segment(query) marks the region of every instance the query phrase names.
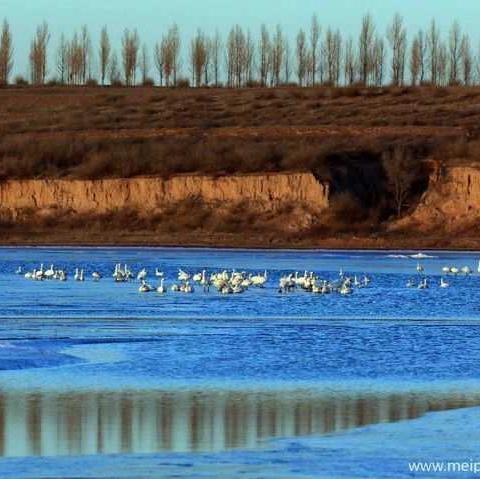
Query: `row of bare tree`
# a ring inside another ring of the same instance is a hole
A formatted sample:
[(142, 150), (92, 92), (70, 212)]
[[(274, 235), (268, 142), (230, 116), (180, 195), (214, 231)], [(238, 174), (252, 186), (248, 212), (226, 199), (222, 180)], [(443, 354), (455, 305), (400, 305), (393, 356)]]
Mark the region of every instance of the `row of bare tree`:
[[(329, 27), (323, 30), (315, 14), (308, 29), (299, 29), (293, 46), (279, 25), (272, 33), (262, 24), (258, 39), (238, 25), (234, 26), (223, 41), (218, 31), (211, 36), (199, 29), (188, 44), (188, 52), (182, 57), (180, 31), (174, 24), (155, 45), (151, 54), (146, 44), (142, 45), (137, 30), (125, 30), (121, 40), (120, 57), (112, 47), (106, 26), (102, 29), (98, 51), (94, 47), (86, 25), (68, 39), (62, 34), (56, 52), (55, 73), (47, 68), (50, 38), (49, 28), (45, 22), (38, 27), (31, 42), (29, 58), (31, 84), (43, 85), (49, 76), (62, 84), (81, 85), (98, 77), (102, 84), (123, 83), (128, 86), (152, 83), (151, 72), (153, 65), (158, 85), (175, 87), (182, 78), (182, 58), (186, 59), (190, 83), (195, 86), (225, 84), (230, 87), (239, 87), (254, 84), (265, 87), (297, 82), (300, 86), (327, 84), (335, 86), (358, 83), (378, 86), (388, 83), (396, 85), (429, 83), (435, 85), (461, 84), (470, 85), (480, 80), (480, 55), (474, 55), (469, 35), (463, 32), (458, 22), (453, 22), (447, 38), (443, 38), (434, 19), (426, 30), (417, 31), (409, 41), (404, 19), (396, 13), (383, 36), (378, 30), (368, 13), (362, 20), (360, 33), (356, 42), (352, 37), (344, 38), (340, 31)], [(5, 19), (0, 35), (0, 86), (9, 83), (13, 67), (13, 41), (10, 26)]]

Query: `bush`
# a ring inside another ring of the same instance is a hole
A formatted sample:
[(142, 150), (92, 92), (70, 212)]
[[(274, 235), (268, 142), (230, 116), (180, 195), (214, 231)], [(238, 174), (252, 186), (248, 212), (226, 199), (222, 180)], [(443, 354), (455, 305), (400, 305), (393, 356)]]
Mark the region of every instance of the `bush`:
[(343, 89), (343, 95), (347, 97), (357, 97), (361, 95), (361, 91), (359, 87), (357, 86), (355, 86), (351, 85), (353, 86), (348, 86)]
[(177, 80), (176, 87), (179, 88), (189, 88), (190, 86), (190, 82), (188, 78), (180, 78)]
[(262, 87), (261, 83), (259, 81), (255, 80), (248, 80), (246, 83), (246, 87), (249, 88), (258, 88)]
[(29, 85), (29, 82), (23, 76), (19, 75), (15, 77), (15, 85), (19, 87), (24, 87)]
[(148, 88), (154, 87), (154, 80), (151, 78), (147, 78), (143, 81), (142, 86), (145, 87), (150, 87)]

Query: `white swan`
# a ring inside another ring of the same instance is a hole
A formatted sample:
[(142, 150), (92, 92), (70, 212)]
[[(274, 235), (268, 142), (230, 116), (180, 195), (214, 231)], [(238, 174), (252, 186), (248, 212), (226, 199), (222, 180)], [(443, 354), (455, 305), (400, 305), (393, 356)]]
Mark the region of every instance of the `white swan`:
[(191, 277), (190, 274), (180, 269), (179, 268), (178, 276), (178, 280), (181, 281), (188, 281), (190, 278)]
[(441, 288), (445, 288), (449, 287), (449, 283), (445, 280), (443, 279), (445, 278), (441, 278), (440, 282), (440, 286)]
[(145, 268), (143, 268), (137, 275), (137, 280), (141, 281), (145, 280), (147, 276), (147, 272)]
[(428, 289), (429, 287), (427, 278), (425, 278), (419, 283), (418, 288), (419, 289)]
[(461, 272), (466, 275), (467, 275), (467, 276), (471, 274), (472, 272), (471, 268), (468, 266), (464, 266), (461, 268)]
[(34, 270), (32, 272), (28, 272), (24, 274), (25, 279), (34, 279), (36, 275), (36, 269), (32, 269)]
[(153, 291), (153, 288), (144, 281), (146, 280), (142, 280), (141, 284), (138, 290), (141, 293), (145, 293)]
[(160, 284), (157, 288), (157, 292), (160, 294), (164, 294), (166, 293), (166, 289), (164, 285), (164, 279), (162, 278), (161, 277)]
[(102, 274), (100, 272), (96, 271), (95, 271), (93, 272), (92, 273), (92, 277), (93, 281), (97, 282), (102, 278)]
[(51, 264), (50, 268), (46, 270), (44, 274), (45, 278), (45, 279), (49, 279), (49, 280), (54, 278), (55, 274), (55, 272), (53, 264)]
[(421, 262), (417, 262), (416, 270), (419, 274), (420, 273), (424, 271), (424, 267), (419, 263)]
[(250, 279), (253, 285), (259, 287), (263, 287), (267, 281), (268, 277), (268, 274), (266, 270), (265, 270), (262, 276), (261, 274), (260, 274), (252, 276)]
[(76, 268), (75, 270), (74, 279), (77, 281), (83, 282), (84, 280), (84, 270), (82, 269)]
[(202, 279), (202, 273), (199, 272), (199, 273), (194, 274), (192, 278), (193, 281), (196, 282), (200, 282)]
[(202, 275), (202, 277), (200, 281), (200, 285), (203, 287), (204, 291), (204, 292), (208, 292), (210, 284), (208, 278), (207, 280), (206, 272), (207, 271), (203, 270)]

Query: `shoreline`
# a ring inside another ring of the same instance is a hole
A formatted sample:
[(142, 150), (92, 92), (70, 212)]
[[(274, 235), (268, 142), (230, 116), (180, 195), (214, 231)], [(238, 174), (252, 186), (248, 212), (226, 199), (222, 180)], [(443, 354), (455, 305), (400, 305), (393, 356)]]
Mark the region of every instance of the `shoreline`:
[(248, 236), (241, 238), (232, 234), (203, 236), (203, 241), (197, 238), (203, 234), (190, 233), (182, 234), (176, 233), (171, 235), (148, 233), (134, 233), (127, 235), (116, 232), (108, 232), (102, 235), (95, 233), (87, 233), (80, 238), (78, 234), (59, 232), (55, 235), (43, 232), (0, 234), (0, 247), (98, 247), (111, 248), (116, 247), (135, 248), (184, 248), (207, 249), (252, 250), (270, 250), (274, 251), (285, 250), (334, 250), (343, 251), (348, 250), (367, 251), (421, 251), (480, 252), (480, 238), (467, 238), (425, 237), (416, 239), (401, 237), (361, 237), (357, 236), (334, 238), (307, 238), (301, 241), (291, 240), (281, 240), (273, 241), (267, 237), (262, 240)]

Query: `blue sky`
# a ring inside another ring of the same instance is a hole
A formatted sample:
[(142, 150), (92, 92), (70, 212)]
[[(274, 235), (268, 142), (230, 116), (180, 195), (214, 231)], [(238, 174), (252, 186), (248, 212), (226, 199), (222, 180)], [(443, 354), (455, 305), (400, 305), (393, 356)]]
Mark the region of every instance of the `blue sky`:
[(36, 25), (44, 20), (48, 21), (52, 34), (51, 46), (55, 45), (62, 31), (69, 35), (83, 24), (87, 24), (95, 42), (102, 25), (107, 24), (113, 41), (117, 46), (124, 27), (137, 28), (144, 42), (152, 46), (171, 23), (178, 22), (184, 44), (198, 26), (208, 32), (214, 32), (217, 27), (223, 34), (236, 22), (256, 33), (262, 23), (273, 26), (280, 23), (291, 38), (301, 25), (308, 27), (312, 13), (316, 12), (322, 25), (330, 25), (340, 28), (344, 34), (357, 35), (361, 16), (369, 11), (375, 19), (379, 32), (383, 33), (389, 20), (397, 11), (403, 15), (410, 33), (426, 26), (432, 17), (436, 18), (441, 29), (446, 33), (453, 19), (458, 19), (465, 31), (470, 32), (476, 52), (480, 36), (480, 0), (241, 0), (79, 0), (0, 0), (0, 18), (6, 17), (11, 24), (15, 43), (15, 72), (26, 74), (29, 42)]

